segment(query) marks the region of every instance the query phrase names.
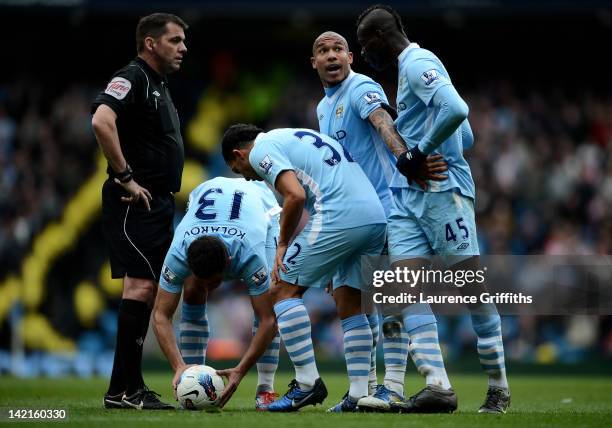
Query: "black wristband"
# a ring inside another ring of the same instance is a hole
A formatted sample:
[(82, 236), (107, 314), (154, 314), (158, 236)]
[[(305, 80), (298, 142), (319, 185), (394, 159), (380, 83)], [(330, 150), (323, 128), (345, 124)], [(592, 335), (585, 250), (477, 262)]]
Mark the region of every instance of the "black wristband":
[(126, 164), (126, 169), (120, 173), (116, 173), (115, 176), (121, 183), (126, 183), (132, 180), (133, 176), (133, 172), (129, 164)]

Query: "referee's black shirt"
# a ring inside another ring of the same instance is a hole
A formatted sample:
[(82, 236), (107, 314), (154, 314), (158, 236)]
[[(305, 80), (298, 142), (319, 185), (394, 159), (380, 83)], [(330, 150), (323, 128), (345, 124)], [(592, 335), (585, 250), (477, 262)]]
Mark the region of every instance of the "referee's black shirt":
[[(141, 58), (137, 57), (126, 66), (114, 74), (105, 90), (97, 96), (92, 106), (92, 114), (100, 104), (108, 105), (117, 115), (117, 128), (123, 155), (133, 171), (134, 178), (138, 184), (154, 193), (178, 192), (180, 188), (184, 159), (184, 151), (178, 115), (169, 93), (167, 79), (159, 75)], [(114, 173), (109, 164), (108, 170), (109, 176), (113, 179)]]

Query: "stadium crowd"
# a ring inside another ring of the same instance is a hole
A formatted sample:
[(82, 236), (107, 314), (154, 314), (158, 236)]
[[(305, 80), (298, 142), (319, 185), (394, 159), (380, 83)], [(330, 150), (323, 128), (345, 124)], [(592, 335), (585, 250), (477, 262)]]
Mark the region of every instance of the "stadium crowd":
[[(477, 188), (477, 214), (481, 252), (487, 254), (607, 255), (612, 253), (612, 98), (606, 94), (583, 92), (567, 93), (561, 88), (525, 88), (508, 80), (462, 90), (470, 109), (470, 120), (475, 136), (475, 145), (467, 155)], [(45, 225), (61, 216), (62, 208), (94, 168), (97, 148), (90, 127), (90, 104), (96, 89), (83, 85), (55, 89), (55, 93), (30, 79), (0, 87), (0, 279), (19, 270), (21, 260), (28, 251), (33, 238)], [(507, 359), (547, 362), (557, 361), (574, 362), (590, 354), (612, 356), (612, 320), (610, 316), (534, 317), (503, 317)], [(264, 128), (289, 127), (316, 127), (315, 108), (322, 94), (319, 84), (310, 76), (286, 88)], [(314, 346), (333, 357), (341, 355), (342, 335), (334, 314), (333, 300), (322, 293), (310, 292), (305, 301), (312, 315)], [(224, 309), (215, 310), (213, 303), (209, 315), (213, 336), (224, 337), (223, 328), (236, 328), (250, 325), (250, 317), (236, 317), (223, 325), (224, 313), (239, 314), (249, 310), (243, 293), (231, 293), (238, 285), (230, 283), (212, 298), (222, 303)], [(471, 351), (473, 340), (468, 318), (448, 318), (439, 322), (440, 338), (450, 359), (459, 357), (464, 349)]]

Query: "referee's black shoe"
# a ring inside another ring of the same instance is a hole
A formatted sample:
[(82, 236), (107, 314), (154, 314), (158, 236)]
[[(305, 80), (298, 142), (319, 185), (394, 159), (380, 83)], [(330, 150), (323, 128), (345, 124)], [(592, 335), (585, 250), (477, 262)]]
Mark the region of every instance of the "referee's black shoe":
[(445, 389), (436, 385), (428, 385), (416, 394), (403, 401), (390, 403), (391, 409), (397, 412), (404, 413), (453, 413), (457, 408), (457, 397), (452, 388)]
[(175, 407), (169, 404), (160, 401), (158, 397), (161, 397), (161, 395), (149, 389), (146, 386), (140, 389), (135, 393), (129, 396), (124, 396), (122, 400), (123, 408), (133, 408), (139, 410), (175, 410)]
[(122, 399), (124, 395), (124, 391), (116, 395), (114, 395), (104, 394), (103, 405), (104, 409), (117, 409), (124, 408), (124, 407), (122, 403)]

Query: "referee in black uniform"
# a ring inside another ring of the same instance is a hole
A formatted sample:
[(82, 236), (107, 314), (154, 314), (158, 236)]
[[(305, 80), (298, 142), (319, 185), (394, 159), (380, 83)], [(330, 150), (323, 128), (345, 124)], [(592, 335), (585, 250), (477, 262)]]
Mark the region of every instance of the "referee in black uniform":
[(166, 75), (179, 70), (186, 49), (184, 32), (188, 27), (179, 16), (162, 13), (157, 13), (141, 18), (136, 29), (137, 57), (113, 75), (105, 90), (99, 94), (92, 106), (92, 125), (97, 140), (108, 162), (108, 180), (104, 183), (102, 193), (102, 212), (103, 226), (110, 249), (110, 259), (113, 278), (123, 278), (123, 293), (119, 308), (116, 350), (109, 388), (104, 397), (104, 408), (173, 409), (171, 405), (161, 402), (158, 394), (146, 388), (141, 371), (142, 347), (147, 330), (163, 261), (173, 236), (174, 197), (172, 193), (179, 191), (184, 161), (184, 152), (178, 116), (169, 93)]

